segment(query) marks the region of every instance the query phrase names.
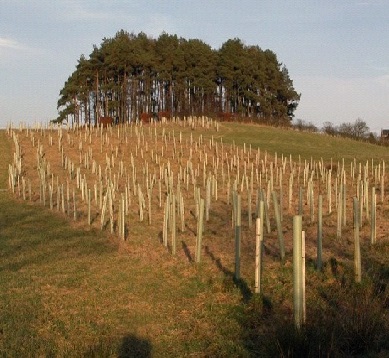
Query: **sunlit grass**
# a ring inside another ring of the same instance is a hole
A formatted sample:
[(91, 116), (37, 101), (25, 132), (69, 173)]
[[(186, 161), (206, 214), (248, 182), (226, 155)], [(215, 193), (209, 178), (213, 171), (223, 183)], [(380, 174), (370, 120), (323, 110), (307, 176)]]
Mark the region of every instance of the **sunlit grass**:
[[(140, 356), (147, 356), (149, 350), (160, 356), (165, 352), (180, 356), (197, 349), (206, 351), (210, 340), (217, 339), (224, 344), (216, 323), (221, 322), (237, 329), (237, 323), (224, 316), (229, 311), (220, 300), (218, 290), (220, 277), (211, 282), (208, 278), (210, 273), (199, 271), (194, 267), (173, 259), (157, 245), (146, 242), (144, 246), (132, 247), (130, 254), (125, 250), (121, 251), (118, 244), (107, 240), (106, 236), (98, 232), (71, 229), (66, 221), (47, 212), (21, 203), (17, 203), (3, 195), (1, 199), (0, 210), (1, 239), (0, 243), (1, 261), (0, 269), (2, 334), (0, 350), (4, 355), (33, 356), (46, 355), (65, 356), (77, 356), (98, 350), (96, 357), (102, 352), (114, 356), (122, 350), (144, 349)], [(235, 303), (240, 295), (236, 292), (227, 300)], [(160, 265), (164, 261), (170, 261), (170, 264)], [(216, 346), (215, 351), (219, 350), (221, 346)], [(154, 249), (155, 253), (146, 254)], [(130, 342), (133, 347), (126, 347)]]
[[(155, 240), (146, 233), (143, 240), (134, 240), (125, 247), (115, 239), (109, 239), (104, 231), (71, 228), (71, 221), (44, 208), (16, 200), (7, 192), (1, 191), (0, 196), (0, 307), (0, 355), (5, 356), (111, 356), (182, 356), (198, 352), (232, 352), (242, 350), (238, 341), (231, 340), (227, 346), (224, 341), (226, 326), (231, 330), (230, 339), (239, 328), (237, 321), (228, 317), (229, 307), (239, 302), (239, 291), (229, 294), (225, 303), (221, 298), (226, 296), (219, 290), (223, 275), (209, 279), (213, 275), (207, 267), (203, 270), (180, 259), (174, 258)], [(3, 147), (1, 165), (3, 174), (10, 159), (9, 141), (2, 131), (1, 140)], [(6, 175), (3, 175), (1, 184), (5, 187)]]
[[(0, 356), (37, 356), (154, 357), (213, 356), (232, 357), (300, 355), (306, 351), (317, 357), (319, 343), (325, 353), (350, 353), (352, 348), (348, 342), (357, 341), (360, 325), (369, 329), (360, 332), (372, 341), (367, 346), (387, 352), (387, 331), (376, 332), (377, 324), (385, 328), (389, 246), (381, 243), (375, 250), (363, 245), (364, 259), (372, 267), (365, 275), (367, 283), (362, 287), (354, 287), (352, 266), (336, 260), (336, 253), (330, 252), (331, 259), (324, 264), (324, 273), (316, 273), (313, 261), (307, 262), (308, 284), (308, 330), (294, 332), (291, 302), (292, 282), (291, 252), (287, 252), (286, 265), (281, 265), (268, 251), (265, 258), (268, 268), (263, 279), (264, 297), (252, 295), (253, 275), (243, 266), (244, 278), (239, 284), (233, 280), (233, 262), (227, 257), (219, 258), (211, 246), (222, 243), (226, 247), (233, 247), (232, 237), (219, 237), (220, 231), (227, 232), (225, 218), (213, 218), (205, 230), (204, 260), (199, 266), (191, 262), (184, 252), (184, 243), (194, 242), (194, 233), (179, 234), (179, 254), (174, 258), (158, 241), (159, 227), (149, 227), (134, 223), (131, 232), (136, 235), (123, 244), (99, 230), (72, 226), (72, 220), (40, 206), (17, 200), (3, 190), (0, 194), (0, 349)], [(260, 126), (229, 123), (222, 124), (219, 132), (214, 131), (214, 137), (224, 142), (257, 147), (271, 155), (276, 153), (309, 160), (322, 158), (326, 160), (388, 158), (387, 148), (313, 134)], [(0, 188), (6, 188), (7, 166), (10, 161), (11, 149), (9, 139), (1, 131)], [(349, 318), (360, 301), (364, 309), (355, 322)], [(325, 248), (330, 251), (334, 243), (327, 240)], [(369, 316), (367, 301), (372, 303), (372, 316)], [(350, 252), (351, 242), (345, 242), (343, 247)], [(209, 139), (210, 133), (204, 131), (204, 135)], [(252, 258), (249, 252), (243, 259)], [(369, 327), (370, 318), (376, 319)], [(190, 246), (189, 255), (194, 255)], [(187, 127), (185, 135), (191, 132)]]
[(250, 144), (255, 149), (260, 148), (262, 152), (266, 151), (272, 156), (276, 151), (279, 157), (292, 155), (293, 160), (298, 160), (299, 156), (303, 159), (310, 160), (311, 156), (314, 160), (320, 160), (322, 157), (325, 162), (334, 162), (341, 161), (343, 157), (347, 163), (355, 158), (360, 162), (373, 159), (377, 160), (382, 159), (389, 160), (389, 148), (339, 137), (333, 137), (319, 133), (313, 133), (301, 132), (290, 129), (280, 128), (253, 124), (227, 123), (221, 123), (219, 132), (214, 134), (215, 138), (222, 138), (223, 142), (228, 143), (234, 143), (241, 146), (245, 143), (248, 148)]

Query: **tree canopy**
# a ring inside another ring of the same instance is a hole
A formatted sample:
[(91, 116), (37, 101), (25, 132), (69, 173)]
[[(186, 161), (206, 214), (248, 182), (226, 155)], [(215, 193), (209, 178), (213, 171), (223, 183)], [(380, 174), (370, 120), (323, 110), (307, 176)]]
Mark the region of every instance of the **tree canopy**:
[(300, 96), (294, 88), (286, 67), (278, 61), (276, 54), (270, 50), (262, 50), (257, 46), (247, 46), (239, 39), (228, 39), (218, 50), (212, 49), (209, 45), (198, 39), (184, 39), (163, 32), (157, 39), (150, 38), (143, 33), (135, 34), (121, 30), (112, 38), (104, 38), (99, 46), (94, 45), (89, 57), (81, 55), (74, 71), (69, 77), (60, 92), (58, 101), (59, 121), (70, 118), (77, 123), (92, 123), (102, 116), (111, 116), (124, 123), (139, 117), (142, 113), (153, 114), (163, 111), (175, 115), (210, 115), (218, 113), (230, 113), (256, 120), (276, 122), (292, 119), (299, 102)]

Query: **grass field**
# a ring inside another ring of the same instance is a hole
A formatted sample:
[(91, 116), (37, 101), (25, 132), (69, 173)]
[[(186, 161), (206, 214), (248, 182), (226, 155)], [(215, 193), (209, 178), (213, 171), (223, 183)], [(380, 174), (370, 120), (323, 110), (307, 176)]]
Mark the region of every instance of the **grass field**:
[[(239, 355), (244, 351), (239, 337), (240, 327), (234, 316), (234, 312), (239, 306), (240, 299), (239, 290), (233, 288), (227, 293), (221, 288), (224, 277), (220, 272), (209, 273), (210, 268), (197, 267), (173, 258), (167, 252), (145, 235), (145, 239), (138, 242), (132, 242), (125, 247), (98, 230), (89, 231), (73, 229), (67, 220), (40, 207), (23, 203), (12, 198), (6, 190), (0, 193), (0, 245), (1, 259), (0, 280), (2, 289), (0, 295), (1, 322), (0, 351), (2, 356), (34, 357), (39, 356), (91, 356), (98, 357), (113, 356), (130, 357), (202, 355), (202, 352)], [(6, 188), (6, 168), (11, 156), (10, 141), (3, 130), (1, 134), (2, 170), (2, 188)]]
[(230, 143), (234, 142), (239, 145), (246, 143), (247, 147), (250, 143), (255, 148), (259, 148), (273, 155), (276, 151), (280, 157), (282, 155), (287, 156), (291, 155), (296, 161), (299, 156), (303, 159), (309, 160), (311, 157), (317, 160), (321, 158), (328, 163), (332, 159), (334, 162), (341, 161), (343, 157), (347, 163), (355, 158), (359, 161), (389, 159), (389, 149), (372, 144), (359, 142), (354, 140), (337, 137), (333, 137), (320, 133), (313, 133), (301, 132), (280, 128), (250, 124), (243, 125), (239, 123), (222, 123), (220, 127), (220, 135), (225, 143)]
[[(293, 328), (292, 276), (291, 251), (287, 250), (287, 259), (283, 266), (279, 262), (270, 237), (264, 279), (265, 294), (257, 298), (252, 292), (253, 280), (250, 276), (251, 264), (243, 268), (244, 279), (237, 282), (233, 277), (233, 258), (220, 251), (221, 247), (233, 247), (232, 229), (220, 218), (215, 218), (204, 232), (204, 258), (201, 264), (193, 263), (193, 248), (187, 234), (180, 236), (178, 254), (173, 257), (159, 242), (160, 223), (147, 227), (134, 224), (135, 234), (125, 243), (93, 226), (74, 224), (70, 218), (37, 204), (16, 198), (3, 189), (0, 194), (0, 318), (0, 355), (6, 357), (31, 357), (42, 356), (65, 357), (192, 357), (313, 356), (330, 354), (340, 356), (389, 354), (388, 319), (389, 240), (383, 223), (380, 243), (373, 247), (363, 242), (364, 281), (359, 285), (353, 284), (352, 243), (349, 239), (341, 243), (329, 242), (325, 243), (326, 257), (323, 273), (315, 271), (313, 247), (307, 262), (307, 326), (299, 333)], [(251, 145), (269, 153), (305, 159), (344, 160), (389, 160), (389, 152), (387, 148), (340, 139), (273, 128), (228, 123), (221, 125), (220, 131), (213, 134), (215, 138), (223, 137), (223, 142)], [(3, 130), (0, 134), (1, 189), (7, 188), (7, 168), (12, 159), (12, 141)], [(252, 259), (252, 249), (247, 230), (243, 242), (246, 253), (245, 260)], [(183, 129), (184, 135), (189, 135), (190, 129)], [(209, 132), (204, 131), (204, 137), (210, 138)], [(383, 208), (382, 216), (389, 215)]]

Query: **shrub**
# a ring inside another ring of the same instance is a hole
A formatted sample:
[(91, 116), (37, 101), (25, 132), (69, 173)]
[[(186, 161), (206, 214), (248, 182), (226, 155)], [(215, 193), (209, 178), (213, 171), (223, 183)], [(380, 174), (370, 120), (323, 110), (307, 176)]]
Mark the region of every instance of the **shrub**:
[(342, 287), (336, 284), (332, 287), (325, 287), (315, 306), (307, 308), (307, 323), (300, 329), (296, 328), (291, 314), (285, 311), (283, 315), (264, 308), (264, 305), (257, 302), (252, 302), (247, 312), (248, 316), (246, 324), (247, 336), (247, 347), (252, 354), (271, 357), (317, 357), (338, 356), (342, 357), (359, 356), (376, 356), (380, 354), (389, 353), (389, 325), (385, 317), (386, 309), (382, 295), (386, 293), (375, 291), (373, 284), (358, 285), (354, 284), (348, 287)]

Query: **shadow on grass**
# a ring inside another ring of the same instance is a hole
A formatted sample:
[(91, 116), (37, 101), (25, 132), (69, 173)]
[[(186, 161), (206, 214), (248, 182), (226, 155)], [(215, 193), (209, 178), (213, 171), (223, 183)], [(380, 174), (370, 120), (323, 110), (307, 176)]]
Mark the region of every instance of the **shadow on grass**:
[(133, 335), (127, 335), (122, 339), (122, 343), (119, 349), (118, 354), (118, 358), (146, 358), (151, 357), (151, 353), (152, 347), (149, 341), (144, 339), (139, 338)]
[(193, 262), (194, 261), (189, 249), (187, 245), (184, 241), (182, 241), (182, 245), (185, 255), (187, 258), (189, 262)]
[(219, 270), (224, 273), (224, 274), (228, 280), (229, 281), (225, 281), (225, 285), (227, 286), (231, 283), (233, 284), (241, 291), (242, 297), (243, 302), (245, 303), (249, 302), (252, 296), (253, 295), (251, 290), (247, 284), (243, 279), (237, 279), (232, 271), (228, 270), (227, 268), (222, 265), (220, 258), (216, 258), (212, 252), (210, 251), (208, 246), (205, 246), (205, 251), (206, 253), (216, 265)]
[(124, 336), (120, 341), (115, 338), (104, 338), (100, 340), (97, 344), (88, 348), (82, 355), (84, 357), (96, 358), (105, 357), (132, 358), (147, 358), (151, 357), (152, 346), (149, 341), (138, 337), (132, 334)]
[(4, 258), (0, 266), (0, 270), (7, 270), (16, 271), (32, 263), (36, 264), (60, 259), (69, 255), (73, 257), (80, 255), (100, 254), (113, 252), (114, 248), (101, 233), (94, 230), (86, 231), (71, 228), (65, 218), (55, 215), (44, 208), (41, 210), (35, 206), (31, 206), (22, 202), (14, 201), (5, 194), (0, 197), (0, 246), (1, 252), (0, 257)]

